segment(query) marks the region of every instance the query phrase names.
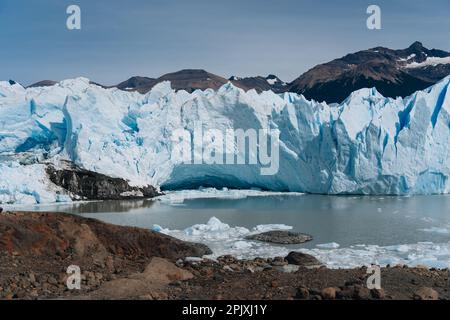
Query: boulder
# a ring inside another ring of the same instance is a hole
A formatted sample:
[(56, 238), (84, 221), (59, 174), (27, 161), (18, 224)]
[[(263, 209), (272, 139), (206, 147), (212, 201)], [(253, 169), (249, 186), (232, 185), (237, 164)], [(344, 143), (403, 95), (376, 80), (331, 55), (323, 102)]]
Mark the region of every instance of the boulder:
[(414, 293), (413, 298), (413, 299), (418, 300), (437, 300), (439, 299), (439, 295), (438, 292), (433, 289), (429, 287), (421, 287)]
[(371, 289), (370, 292), (373, 299), (375, 299), (380, 300), (385, 299), (385, 293), (384, 289), (380, 288), (382, 289)]
[(194, 276), (189, 271), (179, 268), (173, 263), (165, 259), (154, 257), (142, 273), (136, 273), (124, 278), (114, 280), (104, 283), (99, 289), (92, 292), (87, 296), (79, 296), (78, 299), (167, 299), (167, 295), (161, 291), (170, 283), (192, 279)]
[(310, 297), (310, 293), (308, 289), (309, 288), (303, 287), (299, 287), (301, 288), (298, 288), (295, 298), (300, 299), (308, 299)]
[(314, 257), (310, 255), (299, 252), (290, 252), (285, 258), (286, 261), (290, 264), (307, 267), (317, 267), (322, 265), (322, 263)]
[(324, 288), (321, 292), (322, 299), (333, 300), (337, 297), (336, 296), (337, 289), (333, 287), (326, 287), (328, 288)]

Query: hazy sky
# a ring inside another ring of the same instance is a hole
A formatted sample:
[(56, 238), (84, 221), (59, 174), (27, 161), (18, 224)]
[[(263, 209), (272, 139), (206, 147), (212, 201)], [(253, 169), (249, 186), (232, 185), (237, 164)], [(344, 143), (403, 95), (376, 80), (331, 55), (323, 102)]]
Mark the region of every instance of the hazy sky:
[[(185, 68), (201, 68), (226, 77), (233, 75), (246, 76), (276, 74), (286, 81), (290, 81), (313, 66), (342, 56), (348, 53), (380, 45), (395, 48), (405, 48), (418, 39), (426, 46), (450, 51), (450, 0), (442, 0), (228, 0), (33, 0), (0, 0), (0, 80), (14, 79), (26, 85), (44, 79), (58, 80), (80, 76), (108, 85), (117, 83), (133, 75), (156, 77), (166, 73)], [(82, 12), (82, 30), (70, 32), (66, 27), (66, 7), (71, 4), (80, 5)], [(378, 4), (382, 10), (382, 30), (373, 31), (366, 29), (366, 10), (369, 4)]]

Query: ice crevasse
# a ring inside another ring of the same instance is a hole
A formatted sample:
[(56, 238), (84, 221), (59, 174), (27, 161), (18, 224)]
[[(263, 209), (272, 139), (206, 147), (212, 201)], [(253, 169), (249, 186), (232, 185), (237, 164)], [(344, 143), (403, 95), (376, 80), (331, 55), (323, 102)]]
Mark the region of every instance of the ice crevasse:
[[(102, 88), (83, 78), (65, 80), (51, 87), (25, 88), (13, 82), (0, 82), (0, 202), (18, 203), (67, 201), (64, 191), (48, 182), (43, 169), (48, 162), (57, 165), (66, 159), (83, 168), (111, 176), (124, 178), (134, 185), (150, 184), (165, 189), (192, 189), (200, 186), (238, 188), (257, 188), (274, 191), (291, 191), (326, 194), (391, 194), (395, 195), (448, 193), (450, 189), (450, 135), (450, 76), (435, 85), (405, 98), (385, 98), (373, 88), (355, 91), (340, 105), (332, 105), (306, 100), (303, 96), (292, 93), (276, 94), (270, 91), (259, 93), (253, 90), (246, 92), (228, 83), (216, 91), (210, 89), (191, 93), (172, 90), (169, 82), (159, 83), (147, 94)], [(261, 164), (247, 165), (183, 164), (180, 159), (172, 157), (173, 131), (182, 128), (191, 132), (201, 122), (205, 130), (248, 129), (278, 129), (280, 133), (279, 170), (275, 175), (261, 175)]]

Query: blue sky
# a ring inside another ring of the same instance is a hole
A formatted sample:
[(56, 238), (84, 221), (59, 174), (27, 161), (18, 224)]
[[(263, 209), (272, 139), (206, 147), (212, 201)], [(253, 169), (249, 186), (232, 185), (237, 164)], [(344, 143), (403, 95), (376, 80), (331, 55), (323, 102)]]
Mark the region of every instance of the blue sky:
[[(286, 81), (290, 81), (313, 66), (342, 56), (348, 53), (380, 45), (395, 48), (405, 48), (418, 39), (426, 46), (450, 51), (450, 0), (388, 0), (384, 1), (348, 0), (129, 0), (32, 0), (0, 0), (0, 38), (2, 42), (0, 53), (0, 80), (14, 79), (27, 85), (42, 79), (58, 80), (80, 76), (108, 85), (117, 83), (133, 75), (156, 77), (166, 73), (185, 68), (201, 68), (226, 77), (233, 75), (246, 76), (276, 74)], [(66, 7), (71, 4), (80, 5), (82, 12), (82, 31), (69, 31), (66, 27)], [(369, 4), (378, 4), (382, 10), (382, 30), (371, 31), (366, 28), (366, 10)]]

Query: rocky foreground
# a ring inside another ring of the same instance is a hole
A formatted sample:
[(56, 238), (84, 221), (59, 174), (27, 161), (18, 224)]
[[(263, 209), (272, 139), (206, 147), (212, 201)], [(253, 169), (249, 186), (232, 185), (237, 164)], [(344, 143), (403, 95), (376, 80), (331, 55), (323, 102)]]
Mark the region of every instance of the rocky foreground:
[[(381, 270), (382, 289), (367, 289), (366, 284), (367, 277), (366, 268), (339, 270), (331, 270), (324, 267), (314, 257), (299, 253), (292, 253), (286, 257), (246, 261), (227, 256), (221, 257), (215, 261), (199, 258), (211, 252), (205, 245), (188, 243), (149, 230), (111, 225), (99, 221), (61, 213), (0, 212), (0, 299), (200, 299), (434, 299), (449, 299), (450, 271), (422, 268), (410, 268), (403, 266), (388, 267)], [(67, 284), (67, 268), (72, 265), (80, 266), (81, 273), (81, 289), (68, 290)]]

